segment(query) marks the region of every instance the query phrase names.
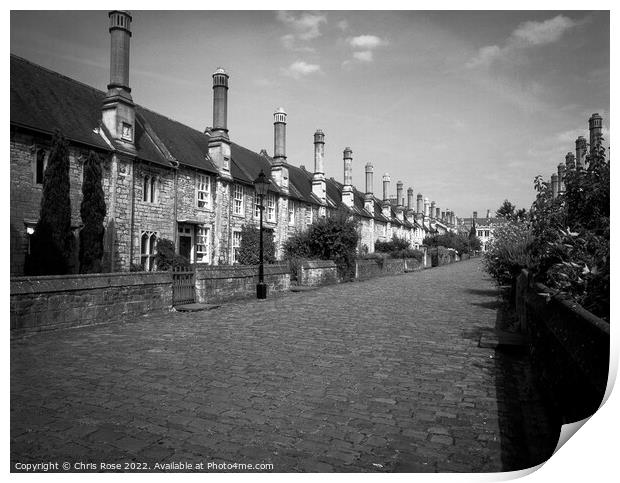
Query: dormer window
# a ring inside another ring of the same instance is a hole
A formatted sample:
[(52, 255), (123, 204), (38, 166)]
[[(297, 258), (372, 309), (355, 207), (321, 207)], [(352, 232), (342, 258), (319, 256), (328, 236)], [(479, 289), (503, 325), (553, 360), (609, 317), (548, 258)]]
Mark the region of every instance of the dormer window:
[(128, 141), (132, 141), (133, 139), (133, 132), (131, 124), (122, 122), (122, 131), (121, 135), (122, 139)]

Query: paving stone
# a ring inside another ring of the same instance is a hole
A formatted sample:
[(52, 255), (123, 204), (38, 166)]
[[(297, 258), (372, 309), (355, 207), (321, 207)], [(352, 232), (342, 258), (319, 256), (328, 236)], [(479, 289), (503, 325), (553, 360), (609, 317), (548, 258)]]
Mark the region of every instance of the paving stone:
[(488, 472), (519, 469), (513, 461), (523, 465), (522, 416), (506, 408), (518, 393), (513, 379), (501, 373), (503, 356), (477, 346), (482, 333), (495, 330), (496, 310), (489, 308), (495, 285), (483, 272), (478, 259), (401, 276), (328, 286), (260, 301), (248, 299), (223, 305), (217, 310), (153, 314), (125, 323), (56, 331), (11, 341), (11, 461), (44, 461), (51, 458), (84, 459), (95, 461), (195, 461), (213, 459), (252, 464), (269, 457), (279, 471), (331, 472), (454, 471)]

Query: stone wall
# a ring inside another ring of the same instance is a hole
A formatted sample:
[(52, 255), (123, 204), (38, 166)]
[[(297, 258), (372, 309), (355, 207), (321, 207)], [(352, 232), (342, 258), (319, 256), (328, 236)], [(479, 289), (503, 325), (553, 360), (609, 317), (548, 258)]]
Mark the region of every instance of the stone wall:
[[(258, 266), (230, 265), (205, 266), (197, 265), (195, 277), (196, 291), (196, 301), (200, 303), (208, 303), (219, 302), (243, 296), (256, 296), (256, 285), (258, 281)], [(286, 291), (290, 288), (290, 277), (288, 264), (283, 264), (264, 265), (264, 280), (268, 287), (268, 293)]]
[(541, 284), (531, 284), (527, 272), (523, 271), (516, 281), (515, 294), (515, 304), (521, 327), (529, 334), (531, 359), (536, 379), (543, 393), (550, 412), (557, 417), (559, 423), (570, 423), (589, 417), (597, 410), (603, 400), (608, 378), (610, 342), (609, 331), (609, 324), (560, 295), (550, 295), (551, 290)]
[(303, 286), (316, 286), (333, 284), (338, 283), (338, 274), (337, 267), (334, 261), (330, 260), (305, 260), (301, 265), (299, 272), (299, 283)]
[(148, 312), (169, 309), (172, 303), (172, 281), (171, 274), (166, 272), (133, 272), (129, 273), (26, 277), (12, 278), (10, 282), (10, 312), (11, 332), (15, 334), (95, 324), (137, 316)]
[(383, 276), (400, 274), (412, 271), (416, 271), (424, 269), (424, 263), (412, 258), (410, 259), (378, 259), (356, 260), (355, 277), (358, 280), (364, 280), (376, 277)]

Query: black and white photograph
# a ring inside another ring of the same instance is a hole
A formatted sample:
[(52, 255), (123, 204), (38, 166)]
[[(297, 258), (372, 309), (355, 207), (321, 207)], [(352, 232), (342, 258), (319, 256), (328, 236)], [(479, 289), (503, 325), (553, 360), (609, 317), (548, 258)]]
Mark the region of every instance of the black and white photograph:
[(610, 396), (617, 370), (610, 334), (610, 105), (611, 68), (610, 10), (577, 10), (573, 1), (544, 10), (545, 2), (528, 10), (456, 10), (416, 10), (423, 5), (359, 5), (360, 10), (251, 10), (253, 5), (171, 5), (130, 1), (126, 11), (74, 4), (70, 10), (28, 9), (13, 2), (10, 19), (10, 167), (7, 171), (10, 236), (9, 256), (10, 366), (10, 473), (53, 474), (96, 473), (237, 475), (248, 480), (279, 473), (332, 474), (443, 473), (514, 478), (547, 469), (542, 481), (586, 471), (612, 442), (584, 430), (611, 424), (596, 413)]

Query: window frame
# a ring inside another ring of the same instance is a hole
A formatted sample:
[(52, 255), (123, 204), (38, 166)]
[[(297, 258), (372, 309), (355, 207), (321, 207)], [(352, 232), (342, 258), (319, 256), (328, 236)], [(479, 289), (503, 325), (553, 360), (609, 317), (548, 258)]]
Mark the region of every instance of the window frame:
[[(155, 246), (157, 241), (157, 237), (158, 233), (156, 231), (148, 230), (142, 230), (140, 238), (140, 265), (144, 271), (153, 271), (155, 267)], [(146, 235), (146, 252), (144, 244), (145, 237)]]
[[(207, 225), (199, 225), (195, 227), (195, 262), (208, 264), (211, 260), (211, 226)], [(203, 246), (204, 244), (205, 250), (203, 251), (199, 250), (199, 246)], [(201, 234), (201, 230), (205, 230), (205, 234)], [(199, 260), (199, 256), (204, 257)], [(205, 243), (201, 243), (202, 240)]]
[[(196, 203), (196, 207), (199, 209), (211, 209), (211, 201), (212, 185), (211, 176), (204, 174), (198, 173), (196, 179), (195, 189)], [(204, 196), (200, 197), (202, 193)], [(207, 188), (203, 188), (204, 185)], [(202, 206), (201, 203), (205, 203)]]
[[(231, 266), (239, 263), (237, 259), (238, 255), (238, 251), (240, 247), (241, 243), (241, 229), (233, 229), (231, 235)], [(238, 245), (235, 244), (236, 239), (238, 240)]]
[(233, 215), (238, 216), (244, 216), (244, 187), (240, 184), (233, 184), (233, 197), (232, 195), (233, 203)]

